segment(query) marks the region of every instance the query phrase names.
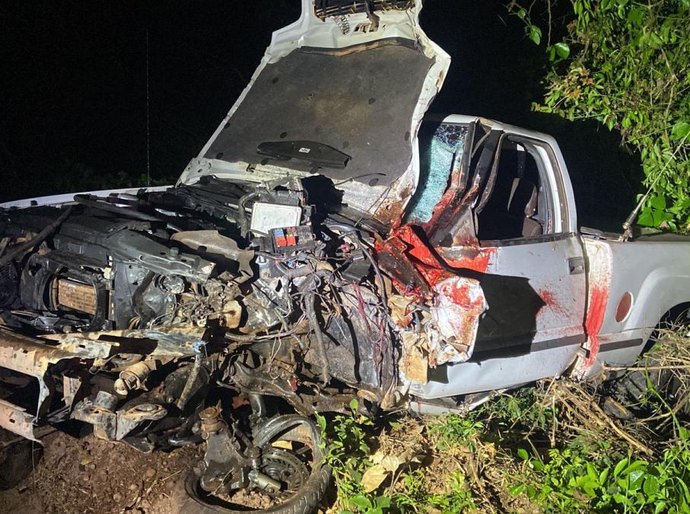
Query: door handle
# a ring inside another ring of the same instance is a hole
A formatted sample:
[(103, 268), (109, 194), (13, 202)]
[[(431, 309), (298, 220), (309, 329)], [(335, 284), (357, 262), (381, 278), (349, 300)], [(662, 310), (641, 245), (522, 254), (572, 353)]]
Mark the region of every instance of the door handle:
[(585, 262), (584, 257), (573, 257), (568, 259), (569, 274), (573, 275), (582, 274), (585, 272)]

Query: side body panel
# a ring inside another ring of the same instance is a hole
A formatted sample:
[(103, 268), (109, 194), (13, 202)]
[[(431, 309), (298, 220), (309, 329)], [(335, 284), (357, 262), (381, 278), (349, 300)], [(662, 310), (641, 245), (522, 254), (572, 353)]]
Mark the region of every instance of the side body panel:
[(596, 364), (627, 365), (633, 363), (644, 347), (650, 335), (666, 313), (674, 307), (690, 302), (690, 241), (662, 241), (645, 240), (626, 242), (603, 240), (586, 237), (584, 241), (587, 260), (588, 279), (591, 284), (587, 310), (587, 324), (589, 356), (584, 363), (584, 373), (590, 373), (596, 370)]
[(586, 289), (584, 273), (570, 274), (568, 258), (582, 256), (582, 250), (579, 239), (574, 236), (567, 236), (559, 241), (531, 242), (526, 244), (492, 249), (490, 260), (483, 273), (477, 275), (490, 308), (481, 322), (473, 357), (468, 362), (442, 366), (430, 372), (428, 384), (412, 386), (411, 392), (420, 398), (431, 399), (510, 387), (549, 376), (560, 376), (573, 363), (584, 341), (583, 318)]

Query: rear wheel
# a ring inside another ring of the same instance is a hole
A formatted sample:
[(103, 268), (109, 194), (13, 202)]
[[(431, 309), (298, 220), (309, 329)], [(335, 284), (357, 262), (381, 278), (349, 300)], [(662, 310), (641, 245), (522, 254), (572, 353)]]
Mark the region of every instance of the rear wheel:
[(672, 427), (674, 417), (683, 420), (690, 419), (690, 349), (687, 344), (688, 339), (679, 330), (662, 335), (651, 350), (639, 358), (637, 365), (609, 382), (604, 406), (608, 413), (623, 419), (636, 418), (649, 421), (648, 426), (658, 432), (664, 432)]

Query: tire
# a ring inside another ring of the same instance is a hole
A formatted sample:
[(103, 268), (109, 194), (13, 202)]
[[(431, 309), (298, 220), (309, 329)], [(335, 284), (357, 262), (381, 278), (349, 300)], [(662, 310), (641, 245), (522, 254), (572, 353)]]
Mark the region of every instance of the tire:
[[(40, 459), (42, 455), (42, 446), (30, 440), (21, 438), (19, 441), (14, 442), (19, 436), (4, 429), (0, 429), (0, 445), (2, 445), (2, 449), (0, 449), (0, 490), (5, 490), (13, 488), (29, 476)], [(3, 445), (10, 443), (7, 447)]]
[(286, 450), (272, 449), (271, 442), (275, 440), (291, 441), (305, 444), (311, 447), (312, 459), (308, 477), (295, 494), (281, 503), (260, 509), (245, 509), (228, 507), (210, 503), (203, 495), (198, 485), (200, 476), (200, 468), (196, 467), (190, 471), (186, 478), (177, 483), (174, 502), (180, 514), (237, 514), (249, 512), (272, 514), (310, 514), (314, 512), (324, 497), (330, 482), (330, 468), (325, 464), (320, 445), (320, 436), (316, 427), (309, 419), (295, 415), (273, 417), (258, 430), (254, 439), (254, 444), (263, 449), (264, 456), (278, 456)]
[[(636, 369), (626, 371), (620, 376), (611, 380), (607, 385), (606, 390), (607, 396), (604, 401), (604, 409), (610, 414), (620, 419), (643, 419), (657, 414), (656, 410), (660, 407), (664, 409), (677, 409), (677, 414), (680, 419), (690, 419), (690, 402), (688, 398), (690, 394), (690, 370), (682, 369), (660, 369), (660, 362), (651, 354), (639, 357)], [(655, 344), (664, 345), (663, 339)], [(661, 405), (659, 397), (665, 405)]]

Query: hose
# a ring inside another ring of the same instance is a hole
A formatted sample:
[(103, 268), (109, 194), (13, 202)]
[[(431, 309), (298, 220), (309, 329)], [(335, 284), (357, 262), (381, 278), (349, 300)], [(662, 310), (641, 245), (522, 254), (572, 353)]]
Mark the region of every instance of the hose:
[(330, 367), (327, 358), (323, 336), (317, 316), (316, 311), (316, 294), (312, 293), (305, 297), (304, 305), (306, 314), (316, 339), (315, 351), (317, 358), (320, 362), (322, 370), (321, 374), (322, 381), (325, 386), (330, 380)]
[(17, 257), (37, 246), (53, 233), (71, 213), (73, 207), (71, 204), (55, 221), (47, 226), (35, 237), (29, 241), (24, 243), (13, 249), (8, 253), (0, 258), (0, 269), (12, 261)]

